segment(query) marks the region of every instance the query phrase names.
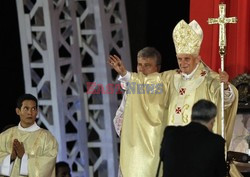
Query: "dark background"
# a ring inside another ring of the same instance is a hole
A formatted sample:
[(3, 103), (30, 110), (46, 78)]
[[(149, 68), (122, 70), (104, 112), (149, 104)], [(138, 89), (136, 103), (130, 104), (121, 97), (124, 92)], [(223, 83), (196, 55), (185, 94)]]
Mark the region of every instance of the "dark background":
[[(165, 5), (167, 2), (160, 0), (125, 0), (127, 16), (132, 64), (133, 71), (136, 71), (136, 56), (138, 51), (144, 47), (149, 46), (157, 48), (162, 55), (162, 71), (177, 68), (177, 64), (176, 60), (174, 47), (172, 39), (172, 30), (179, 20), (183, 19), (188, 22), (189, 16), (189, 0), (179, 0), (171, 1), (171, 5)], [(2, 7), (0, 13), (2, 18), (1, 27), (1, 62), (0, 66), (1, 86), (0, 117), (0, 131), (8, 124), (17, 124), (19, 120), (15, 112), (16, 100), (18, 96), (24, 93), (24, 84), (21, 52), (16, 5), (15, 0), (1, 1)]]

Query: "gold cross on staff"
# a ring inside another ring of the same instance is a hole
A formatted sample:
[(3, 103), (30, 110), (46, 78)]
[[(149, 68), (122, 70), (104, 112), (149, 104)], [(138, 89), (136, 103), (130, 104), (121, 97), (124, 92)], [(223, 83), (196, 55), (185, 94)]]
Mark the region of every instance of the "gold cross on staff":
[(225, 24), (230, 23), (237, 23), (237, 17), (225, 17), (226, 9), (226, 4), (221, 3), (219, 6), (219, 17), (217, 18), (208, 18), (208, 24), (219, 24), (219, 40), (220, 54), (225, 54), (226, 38), (226, 31)]

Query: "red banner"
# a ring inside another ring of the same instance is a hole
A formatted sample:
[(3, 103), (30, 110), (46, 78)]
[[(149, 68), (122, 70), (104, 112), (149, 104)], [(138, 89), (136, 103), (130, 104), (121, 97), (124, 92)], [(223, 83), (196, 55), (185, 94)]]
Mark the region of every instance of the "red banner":
[(190, 22), (194, 19), (200, 24), (203, 29), (204, 36), (203, 41), (201, 48), (201, 56), (204, 62), (211, 68), (217, 72), (220, 67), (220, 61), (218, 41), (219, 33), (219, 24), (209, 25), (207, 22), (208, 18), (219, 18), (219, 4), (223, 2), (226, 6), (226, 17), (237, 17), (238, 21), (236, 24), (226, 24), (226, 32), (227, 42), (225, 60), (225, 69), (229, 74), (231, 79), (235, 78), (238, 75), (244, 73), (250, 73), (250, 38), (249, 34), (250, 30), (250, 0), (203, 0), (190, 0)]

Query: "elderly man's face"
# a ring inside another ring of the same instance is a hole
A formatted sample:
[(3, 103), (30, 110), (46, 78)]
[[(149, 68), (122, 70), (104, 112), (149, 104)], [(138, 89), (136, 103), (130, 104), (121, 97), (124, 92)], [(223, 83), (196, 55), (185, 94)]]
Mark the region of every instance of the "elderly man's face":
[(190, 54), (177, 54), (177, 60), (179, 67), (182, 72), (186, 74), (190, 74), (196, 67), (200, 60), (200, 57), (198, 56), (194, 56)]

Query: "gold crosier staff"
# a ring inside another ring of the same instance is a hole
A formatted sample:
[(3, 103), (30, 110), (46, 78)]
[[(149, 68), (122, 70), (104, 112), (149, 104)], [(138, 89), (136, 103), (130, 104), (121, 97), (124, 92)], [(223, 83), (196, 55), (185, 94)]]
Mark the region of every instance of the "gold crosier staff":
[[(226, 4), (222, 3), (220, 4), (219, 5), (219, 17), (217, 18), (208, 18), (208, 24), (219, 24), (219, 52), (221, 60), (221, 71), (224, 71), (224, 60), (226, 52), (226, 26), (224, 26), (228, 23), (237, 23), (237, 17), (225, 17), (226, 9)], [(222, 126), (221, 128), (222, 134), (221, 134), (224, 139), (227, 139), (225, 138), (225, 134), (224, 115), (224, 83), (221, 83), (221, 126)]]

